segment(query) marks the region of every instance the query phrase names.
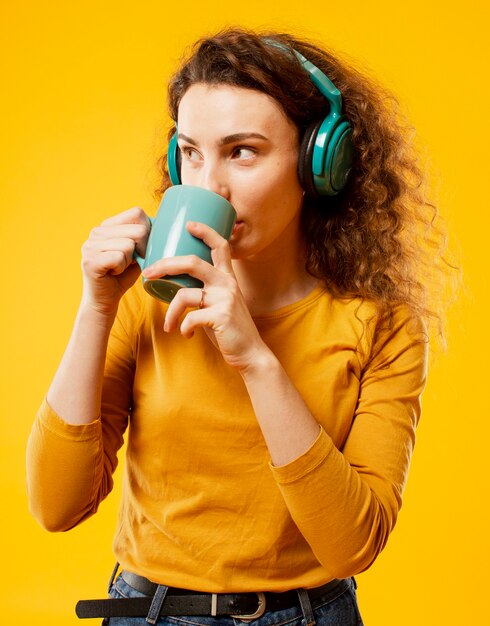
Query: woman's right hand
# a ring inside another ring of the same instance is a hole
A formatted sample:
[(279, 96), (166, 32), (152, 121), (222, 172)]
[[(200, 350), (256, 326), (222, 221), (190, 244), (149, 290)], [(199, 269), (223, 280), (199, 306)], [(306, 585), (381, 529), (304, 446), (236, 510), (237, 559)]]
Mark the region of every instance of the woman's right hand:
[(84, 283), (82, 304), (105, 316), (113, 317), (116, 313), (119, 302), (124, 293), (133, 285), (140, 273), (140, 269), (133, 257), (135, 249), (140, 256), (145, 257), (147, 240), (150, 229), (150, 220), (143, 210), (136, 207), (123, 212), (106, 220), (92, 230), (88, 240), (82, 245), (82, 267)]

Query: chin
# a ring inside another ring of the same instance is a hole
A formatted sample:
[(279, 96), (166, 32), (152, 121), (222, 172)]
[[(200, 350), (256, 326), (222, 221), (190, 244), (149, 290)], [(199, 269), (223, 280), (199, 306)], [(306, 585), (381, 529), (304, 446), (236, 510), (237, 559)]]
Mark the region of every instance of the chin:
[(251, 255), (250, 254), (247, 250), (243, 249), (243, 247), (239, 245), (236, 245), (230, 244), (230, 251), (231, 259), (234, 260), (241, 260), (246, 258)]

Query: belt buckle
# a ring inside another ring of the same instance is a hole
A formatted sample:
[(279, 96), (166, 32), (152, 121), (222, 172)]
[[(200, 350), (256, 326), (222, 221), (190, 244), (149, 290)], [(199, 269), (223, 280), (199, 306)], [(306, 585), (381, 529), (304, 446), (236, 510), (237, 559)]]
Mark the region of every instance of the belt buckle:
[(230, 615), (230, 617), (237, 619), (244, 622), (250, 622), (260, 617), (264, 614), (266, 607), (266, 603), (265, 594), (262, 592), (255, 592), (258, 598), (258, 605), (257, 610), (253, 614), (239, 615)]

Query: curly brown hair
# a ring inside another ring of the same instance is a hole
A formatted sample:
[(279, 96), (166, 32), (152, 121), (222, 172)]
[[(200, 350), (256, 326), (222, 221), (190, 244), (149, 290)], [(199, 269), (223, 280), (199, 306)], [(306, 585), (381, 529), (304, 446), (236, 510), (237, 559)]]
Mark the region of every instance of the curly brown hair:
[[(302, 214), (302, 227), (306, 250), (306, 267), (311, 274), (322, 279), (334, 297), (356, 297), (374, 302), (380, 312), (390, 317), (395, 305), (407, 305), (415, 317), (425, 318), (427, 326), (435, 320), (437, 330), (442, 331), (441, 294), (437, 283), (445, 264), (442, 255), (445, 239), (435, 204), (426, 196), (426, 177), (413, 144), (413, 130), (403, 121), (397, 100), (393, 94), (343, 56), (288, 34), (273, 32), (258, 33), (241, 29), (227, 29), (197, 42), (169, 83), (168, 98), (170, 116), (176, 121), (180, 102), (187, 89), (195, 83), (226, 84), (261, 91), (275, 99), (298, 128), (300, 140), (309, 125), (327, 116), (329, 103), (308, 78), (296, 55), (285, 53), (284, 47), (297, 50), (327, 75), (342, 94), (344, 111), (353, 128), (354, 161), (347, 186), (335, 197), (305, 198)], [(161, 194), (170, 185), (165, 154), (160, 158), (161, 182), (156, 194)], [(282, 47), (270, 45), (268, 38), (280, 42)]]

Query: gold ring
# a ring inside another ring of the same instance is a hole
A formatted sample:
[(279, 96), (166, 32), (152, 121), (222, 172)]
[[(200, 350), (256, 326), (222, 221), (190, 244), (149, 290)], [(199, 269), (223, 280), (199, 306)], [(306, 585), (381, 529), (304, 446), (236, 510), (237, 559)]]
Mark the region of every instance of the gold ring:
[(201, 297), (198, 307), (199, 305), (199, 309), (205, 308), (204, 307), (204, 303), (205, 291), (202, 287), (201, 289)]

